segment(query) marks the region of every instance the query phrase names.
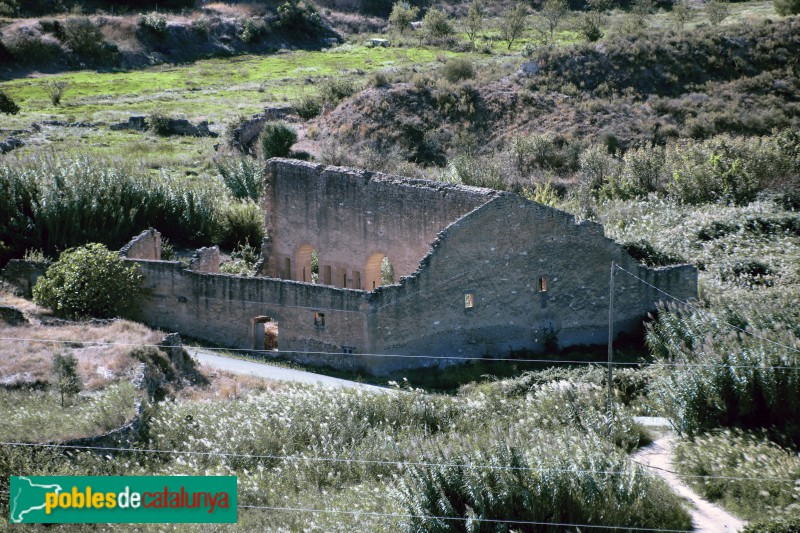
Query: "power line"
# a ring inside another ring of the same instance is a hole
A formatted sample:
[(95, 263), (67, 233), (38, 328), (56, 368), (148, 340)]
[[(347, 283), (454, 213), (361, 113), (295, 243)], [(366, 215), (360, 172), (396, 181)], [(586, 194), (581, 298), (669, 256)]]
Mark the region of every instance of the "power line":
[[(563, 364), (604, 365), (606, 362), (563, 359), (549, 359), (453, 356), (415, 355), (407, 354), (351, 353), (315, 351), (273, 350), (258, 350), (238, 348), (229, 348), (202, 346), (165, 345), (161, 344), (109, 342), (103, 341), (67, 340), (32, 338), (0, 337), (0, 341), (53, 343), (104, 346), (118, 346), (172, 348), (183, 348), (194, 350), (241, 352), (276, 355), (281, 354), (356, 356), (384, 358), (402, 358), (444, 360), (475, 361), (529, 363)], [(611, 364), (619, 366), (693, 367), (712, 368), (747, 369), (759, 368), (764, 369), (778, 369), (797, 370), (798, 366), (784, 365), (729, 365), (674, 362), (631, 362), (615, 361)]]
[(319, 509), (295, 507), (282, 507), (239, 505), (238, 508), (244, 508), (276, 511), (317, 513), (340, 514), (347, 514), (355, 516), (367, 516), (397, 518), (410, 518), (434, 520), (460, 521), (465, 522), (469, 521), (500, 524), (506, 523), (524, 525), (538, 525), (568, 527), (576, 527), (615, 530), (628, 530), (671, 533), (691, 533), (687, 530), (681, 530), (657, 528), (649, 528), (634, 526), (614, 526), (587, 524), (518, 520), (514, 519), (498, 519), (474, 517), (458, 517), (396, 513), (384, 513), (365, 511), (354, 511), (327, 509)]
[[(462, 468), (564, 473), (583, 474), (620, 475), (628, 475), (629, 471), (598, 470), (584, 469), (537, 467), (521, 467), (464, 463), (442, 463), (389, 460), (348, 459), (335, 457), (315, 456), (301, 456), (266, 454), (249, 454), (226, 452), (183, 450), (140, 449), (111, 447), (33, 443), (11, 442), (0, 442), (0, 446), (7, 446), (62, 449), (81, 449), (99, 451), (117, 451), (139, 453), (151, 453), (173, 455), (191, 455), (281, 460), (301, 462), (305, 461), (383, 465), (394, 466), (404, 466)], [(649, 465), (630, 459), (634, 463), (646, 468), (657, 469), (685, 478), (738, 480), (789, 482), (793, 483), (800, 479), (764, 477), (709, 476), (685, 474)]]

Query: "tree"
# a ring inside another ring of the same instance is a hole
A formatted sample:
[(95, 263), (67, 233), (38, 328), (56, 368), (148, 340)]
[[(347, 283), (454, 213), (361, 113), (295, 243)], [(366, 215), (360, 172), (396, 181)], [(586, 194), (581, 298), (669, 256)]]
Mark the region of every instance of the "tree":
[(483, 5), (481, 0), (473, 0), (469, 8), (464, 24), (465, 32), (473, 45), (478, 34), (482, 30), (484, 14)]
[(406, 2), (396, 2), (393, 6), (389, 19), (390, 24), (402, 34), (407, 29), (412, 25), (410, 24), (417, 19), (419, 15), (419, 8), (415, 6), (411, 6)]
[(800, 14), (800, 0), (773, 0), (773, 5), (776, 11), (779, 15), (786, 16)]
[(730, 14), (730, 8), (726, 2), (719, 0), (709, 0), (705, 7), (706, 14), (712, 26), (718, 25), (726, 19)]
[(515, 40), (522, 35), (525, 29), (528, 15), (526, 5), (519, 3), (513, 8), (506, 12), (500, 24), (500, 30), (502, 39), (508, 43), (508, 49), (510, 50)]
[(4, 92), (0, 91), (0, 113), (2, 113), (14, 115), (18, 113), (20, 109), (18, 105), (8, 96)]
[(449, 36), (452, 34), (453, 30), (447, 15), (442, 11), (432, 7), (426, 14), (422, 20), (422, 29), (425, 36), (430, 40), (438, 40)]
[(569, 7), (566, 0), (546, 0), (542, 5), (541, 13), (542, 21), (544, 27), (539, 29), (540, 33), (544, 34), (548, 43), (552, 44), (554, 41), (554, 35), (556, 30), (567, 15), (569, 11)]
[(294, 129), (282, 122), (267, 122), (264, 126), (260, 139), (264, 158), (267, 159), (274, 157), (286, 157), (290, 155), (292, 146), (297, 140), (297, 134)]
[(59, 352), (52, 357), (51, 371), (54, 379), (53, 385), (60, 394), (61, 407), (65, 407), (65, 397), (72, 396), (80, 392), (82, 385), (80, 377), (77, 371), (77, 358), (72, 354), (63, 354)]
[(685, 24), (692, 18), (692, 10), (687, 0), (678, 0), (673, 4), (671, 14), (673, 20), (676, 26), (679, 30), (683, 29)]
[(139, 295), (142, 277), (136, 264), (128, 266), (118, 253), (110, 251), (102, 244), (91, 243), (84, 246), (63, 251), (59, 258), (38, 281), (33, 289), (34, 300), (40, 305), (50, 308), (57, 316), (76, 317), (92, 316), (101, 318), (117, 316), (134, 306)]

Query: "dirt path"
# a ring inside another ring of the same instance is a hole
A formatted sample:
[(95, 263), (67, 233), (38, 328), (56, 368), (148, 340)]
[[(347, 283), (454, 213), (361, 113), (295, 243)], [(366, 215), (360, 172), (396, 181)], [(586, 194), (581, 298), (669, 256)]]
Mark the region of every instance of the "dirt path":
[(735, 517), (718, 506), (703, 499), (696, 493), (676, 474), (671, 459), (673, 445), (676, 437), (672, 434), (660, 438), (651, 444), (639, 450), (632, 456), (633, 460), (645, 466), (649, 466), (653, 472), (661, 476), (675, 493), (690, 502), (688, 509), (693, 521), (694, 531), (704, 533), (740, 532), (744, 527), (746, 523)]

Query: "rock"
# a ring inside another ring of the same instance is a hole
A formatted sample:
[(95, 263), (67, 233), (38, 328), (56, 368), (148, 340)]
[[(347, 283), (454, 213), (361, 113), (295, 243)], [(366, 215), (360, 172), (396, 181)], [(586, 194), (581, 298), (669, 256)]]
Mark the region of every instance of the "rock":
[[(219, 135), (209, 130), (208, 121), (203, 121), (195, 126), (185, 119), (166, 118), (164, 124), (160, 129), (159, 133), (163, 135), (191, 136), (196, 137), (216, 137)], [(145, 131), (149, 129), (146, 116), (131, 116), (128, 121), (111, 125), (110, 129), (115, 131), (122, 130), (126, 130)]]
[(4, 154), (10, 152), (15, 149), (24, 146), (25, 144), (22, 140), (14, 137), (9, 137), (6, 141), (0, 142), (0, 154)]

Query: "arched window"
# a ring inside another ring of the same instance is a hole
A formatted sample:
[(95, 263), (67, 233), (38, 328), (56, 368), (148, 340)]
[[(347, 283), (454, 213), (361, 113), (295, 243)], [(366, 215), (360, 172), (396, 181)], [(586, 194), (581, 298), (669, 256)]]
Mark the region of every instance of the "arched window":
[(380, 286), (392, 284), (395, 282), (394, 268), (388, 257), (383, 252), (378, 252), (371, 255), (368, 260), (364, 270), (365, 274), (364, 279), (363, 288), (369, 291), (373, 290)]

